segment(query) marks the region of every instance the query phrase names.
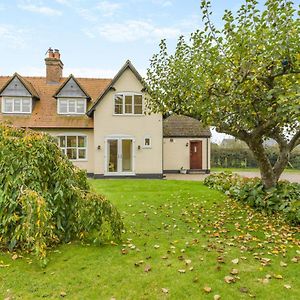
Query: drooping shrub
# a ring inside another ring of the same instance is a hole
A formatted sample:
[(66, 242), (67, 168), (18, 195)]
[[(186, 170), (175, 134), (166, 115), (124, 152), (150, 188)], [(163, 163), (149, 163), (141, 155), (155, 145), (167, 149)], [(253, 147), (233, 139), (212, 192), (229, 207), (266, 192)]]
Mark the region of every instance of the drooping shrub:
[(35, 252), (38, 257), (42, 259), (46, 258), (46, 250), (53, 245), (71, 240), (88, 238), (92, 233), (100, 238), (103, 233), (103, 222), (109, 225), (111, 237), (116, 239), (120, 238), (123, 225), (120, 215), (116, 209), (104, 196), (96, 194), (90, 191), (85, 172), (75, 167), (60, 150), (56, 143), (54, 138), (46, 134), (29, 130), (19, 129), (0, 123), (0, 247), (11, 251), (19, 249), (23, 251)]
[(219, 190), (225, 193), (230, 197), (238, 201), (246, 203), (252, 207), (263, 210), (270, 213), (277, 212), (283, 214), (288, 221), (296, 225), (300, 224), (300, 184), (295, 183), (291, 183), (287, 181), (279, 181), (276, 187), (266, 190), (264, 186), (259, 178), (246, 178), (230, 172), (219, 172), (221, 173), (216, 173), (209, 176), (204, 180), (204, 184), (211, 188)]

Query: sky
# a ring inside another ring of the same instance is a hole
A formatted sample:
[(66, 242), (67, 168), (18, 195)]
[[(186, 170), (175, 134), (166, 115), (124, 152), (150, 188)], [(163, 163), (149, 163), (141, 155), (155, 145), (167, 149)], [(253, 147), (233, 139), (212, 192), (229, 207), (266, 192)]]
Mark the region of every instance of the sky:
[[(0, 0), (0, 50), (1, 56), (0, 75), (11, 75), (15, 72), (25, 76), (45, 76), (44, 60), (46, 51), (50, 47), (59, 49), (64, 66), (64, 77), (72, 73), (76, 77), (97, 77), (112, 78), (128, 58), (130, 59), (139, 72), (145, 76), (149, 61), (153, 54), (158, 52), (160, 39), (166, 38), (170, 50), (175, 49), (176, 41), (181, 34), (189, 37), (190, 33), (202, 27), (200, 8), (200, 0), (119, 0), (113, 1), (101, 0)], [(213, 18), (217, 26), (221, 26), (221, 19), (225, 9), (236, 11), (244, 0), (212, 0)], [(219, 140), (224, 136), (220, 136)]]

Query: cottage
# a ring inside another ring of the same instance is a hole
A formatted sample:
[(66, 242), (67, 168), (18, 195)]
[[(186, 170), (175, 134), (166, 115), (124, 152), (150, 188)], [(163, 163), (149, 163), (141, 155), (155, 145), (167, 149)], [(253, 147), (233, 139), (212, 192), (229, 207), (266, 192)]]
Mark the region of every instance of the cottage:
[(0, 76), (1, 115), (0, 122), (7, 122), (16, 126), (46, 132), (56, 137), (59, 145), (65, 155), (77, 166), (86, 170), (89, 175), (97, 178), (124, 177), (155, 178), (162, 178), (164, 169), (168, 172), (178, 172), (181, 167), (192, 170), (203, 171), (209, 171), (209, 153), (210, 133), (208, 129), (199, 129), (200, 123), (193, 119), (182, 116), (173, 116), (164, 120), (161, 114), (149, 114), (145, 105), (146, 93), (142, 83), (142, 78), (129, 60), (124, 65), (113, 79), (97, 78), (78, 78), (72, 75), (63, 78), (63, 64), (58, 50), (49, 49), (45, 62), (46, 66), (46, 77), (24, 77), (16, 73), (12, 76)]

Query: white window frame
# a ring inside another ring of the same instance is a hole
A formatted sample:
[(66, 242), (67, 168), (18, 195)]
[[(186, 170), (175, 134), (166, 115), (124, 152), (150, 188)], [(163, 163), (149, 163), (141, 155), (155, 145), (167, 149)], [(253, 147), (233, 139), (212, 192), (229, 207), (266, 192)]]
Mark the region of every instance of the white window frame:
[[(77, 159), (71, 159), (67, 158), (71, 161), (78, 162), (84, 162), (88, 161), (88, 136), (84, 134), (76, 133), (63, 133), (65, 134), (60, 134), (55, 136), (59, 139), (61, 137), (65, 137), (66, 141), (66, 147), (60, 147), (59, 142), (58, 140), (58, 146), (67, 157), (67, 149), (70, 148), (76, 148), (77, 155)], [(76, 136), (76, 143), (78, 146), (78, 137), (85, 137), (86, 141), (86, 146), (84, 147), (77, 147), (79, 146), (73, 147), (67, 147), (67, 137), (69, 136)], [(86, 157), (83, 159), (79, 159), (78, 156), (78, 150), (80, 149), (85, 149), (86, 153)]]
[[(143, 148), (149, 149), (152, 148), (152, 140), (151, 136), (147, 135), (148, 136), (144, 136), (143, 141)], [(146, 145), (145, 141), (147, 140), (145, 139), (149, 139), (149, 143), (150, 141), (149, 145)]]
[[(57, 99), (57, 113), (63, 115), (82, 115), (86, 114), (87, 106), (87, 99), (82, 97), (73, 97), (75, 98), (69, 97), (62, 97)], [(71, 100), (75, 100), (75, 110), (77, 110), (77, 101), (84, 101), (84, 112), (69, 112), (69, 101)], [(67, 100), (67, 112), (60, 112), (60, 101), (63, 100)]]
[[(116, 116), (143, 116), (144, 114), (144, 96), (142, 93), (134, 92), (117, 92), (113, 94), (113, 115)], [(134, 111), (134, 97), (135, 95), (140, 96), (142, 96), (142, 113), (140, 114), (135, 114)], [(122, 105), (122, 114), (119, 114), (115, 112), (115, 96), (117, 96), (118, 95), (122, 96), (122, 100), (123, 98)], [(132, 112), (130, 113), (125, 113), (125, 96), (131, 96), (132, 98)]]
[[(27, 96), (17, 97), (6, 96), (2, 97), (1, 105), (1, 109), (2, 113), (9, 114), (31, 114), (32, 112), (32, 97), (25, 97)], [(30, 102), (30, 111), (28, 112), (24, 112), (22, 111), (23, 105), (23, 100), (29, 100)], [(13, 107), (12, 111), (5, 111), (5, 101), (8, 100), (12, 100), (13, 102)], [(14, 101), (16, 100), (20, 100), (21, 102), (21, 111), (15, 111), (14, 108)]]

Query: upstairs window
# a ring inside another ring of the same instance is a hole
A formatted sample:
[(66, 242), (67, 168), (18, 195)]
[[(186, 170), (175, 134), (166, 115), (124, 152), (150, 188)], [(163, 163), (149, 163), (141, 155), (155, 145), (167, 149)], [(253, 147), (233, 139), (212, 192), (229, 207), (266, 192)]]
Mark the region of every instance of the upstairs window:
[(84, 98), (59, 98), (58, 101), (58, 114), (85, 114), (86, 112), (86, 99)]
[(3, 97), (2, 100), (2, 113), (6, 113), (23, 114), (27, 114), (32, 112), (32, 99), (28, 97)]
[(114, 114), (121, 115), (142, 115), (143, 113), (143, 98), (142, 94), (130, 93), (119, 93), (114, 95)]
[(83, 135), (67, 135), (65, 136), (58, 136), (57, 138), (58, 140), (58, 144), (64, 154), (71, 160), (86, 160), (87, 158), (87, 137)]

